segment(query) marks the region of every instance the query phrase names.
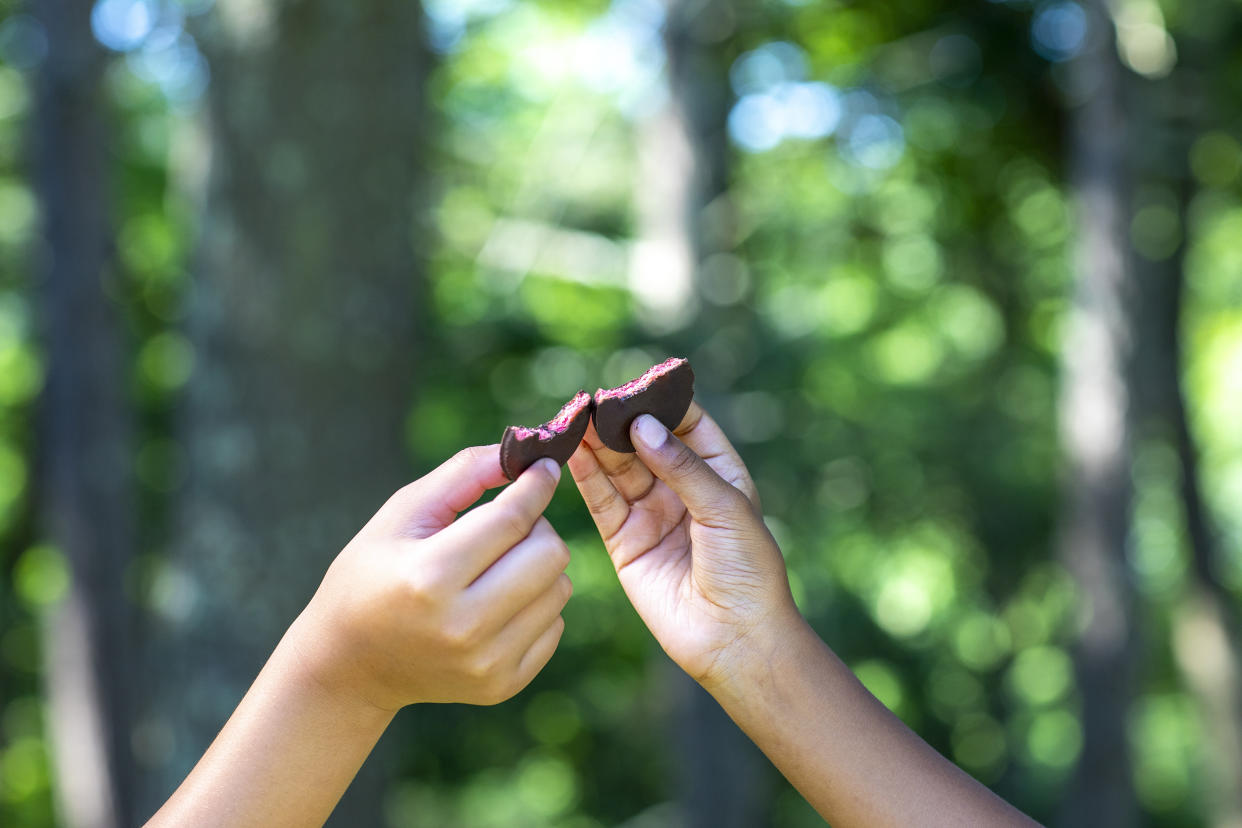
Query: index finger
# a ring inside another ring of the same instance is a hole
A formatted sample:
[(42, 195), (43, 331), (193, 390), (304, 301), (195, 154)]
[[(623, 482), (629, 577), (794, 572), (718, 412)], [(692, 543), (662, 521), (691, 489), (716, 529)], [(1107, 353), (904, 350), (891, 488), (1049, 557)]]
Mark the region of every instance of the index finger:
[(463, 586), (471, 583), (509, 549), (526, 538), (552, 499), (561, 474), (560, 465), (544, 457), (527, 469), (490, 502), (469, 511), (428, 540), (439, 554), (445, 555)]
[(382, 508), (377, 517), (402, 535), (414, 538), (425, 538), (451, 524), (457, 515), (479, 499), (486, 490), (502, 485), (507, 481), (499, 462), (500, 444), (466, 447), (425, 475), (396, 492)]

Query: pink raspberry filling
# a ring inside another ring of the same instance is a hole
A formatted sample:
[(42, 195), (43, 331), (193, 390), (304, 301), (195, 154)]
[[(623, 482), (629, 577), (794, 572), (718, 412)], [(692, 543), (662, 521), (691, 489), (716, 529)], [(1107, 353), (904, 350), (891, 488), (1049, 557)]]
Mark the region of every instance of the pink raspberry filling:
[(628, 397), (646, 389), (653, 381), (678, 367), (687, 361), (683, 358), (674, 357), (667, 360), (650, 368), (639, 377), (618, 387), (606, 390), (601, 388), (596, 391), (594, 399), (597, 406), (602, 400)]
[(512, 429), (515, 439), (524, 440), (535, 436), (540, 440), (548, 440), (561, 433), (565, 432), (581, 410), (591, 404), (591, 396), (584, 391), (580, 391), (567, 403), (563, 407), (554, 418), (541, 426), (530, 428), (517, 426)]

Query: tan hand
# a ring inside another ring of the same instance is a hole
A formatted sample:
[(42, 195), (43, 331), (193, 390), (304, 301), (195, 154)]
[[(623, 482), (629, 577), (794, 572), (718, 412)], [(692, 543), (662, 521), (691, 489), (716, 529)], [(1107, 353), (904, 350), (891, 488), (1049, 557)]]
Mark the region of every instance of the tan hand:
[(560, 614), (573, 590), (565, 571), (570, 551), (542, 515), (560, 478), (560, 467), (548, 459), (536, 463), (490, 502), (456, 518), (488, 489), (504, 484), (497, 445), (467, 448), (424, 477), (397, 492), (337, 557), (296, 626), (296, 644), (309, 668), (324, 686), (390, 711), (417, 702), (499, 703), (522, 689), (550, 659), (565, 627)]
[(745, 466), (717, 424), (694, 402), (673, 435), (650, 415), (638, 418), (630, 430), (638, 454), (617, 453), (603, 446), (592, 426), (568, 465), (598, 528), (627, 596), (669, 656), (707, 689), (726, 677), (732, 657), (752, 632), (771, 623), (800, 622), (789, 589), (782, 554), (762, 521), (756, 490)]

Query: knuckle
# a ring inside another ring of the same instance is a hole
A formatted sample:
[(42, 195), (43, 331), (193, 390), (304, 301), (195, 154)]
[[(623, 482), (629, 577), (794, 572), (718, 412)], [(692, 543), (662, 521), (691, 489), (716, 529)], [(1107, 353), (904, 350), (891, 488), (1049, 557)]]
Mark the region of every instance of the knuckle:
[(458, 451), (450, 458), (449, 463), (458, 468), (464, 468), (472, 466), (475, 462), (479, 460), (484, 450), (482, 446), (469, 446)]
[(520, 538), (524, 537), (531, 531), (531, 525), (529, 519), (517, 506), (505, 505), (499, 508), (495, 517), (498, 526), (512, 536)]
[(466, 674), (473, 680), (483, 685), (485, 689), (492, 686), (496, 683), (496, 675), (498, 664), (496, 657), (489, 653), (477, 653), (467, 660), (465, 668)]
[(733, 490), (721, 492), (720, 496), (707, 505), (703, 516), (705, 520), (724, 525), (736, 523), (739, 519), (744, 519), (753, 515), (753, 507), (749, 500), (740, 492)]
[(545, 518), (541, 515), (531, 523), (526, 536), (528, 540), (543, 546), (551, 546), (559, 541), (559, 537)]
[(571, 561), (571, 552), (567, 544), (558, 538), (556, 542), (553, 546), (551, 556), (557, 565), (557, 569), (562, 572), (568, 567)]
[(437, 603), (439, 595), (439, 582), (438, 575), (432, 567), (423, 566), (415, 568), (407, 575), (404, 584), (406, 592), (411, 601), (420, 606), (424, 606)]
[(563, 615), (558, 614), (552, 621), (544, 634), (549, 636), (547, 639), (547, 648), (543, 655), (544, 662), (550, 659), (560, 643), (566, 628), (566, 623)]
[(728, 486), (722, 494), (721, 502), (723, 506), (732, 511), (741, 511), (747, 513), (752, 513), (756, 510), (754, 505), (744, 492), (732, 486)]
[(481, 639), (481, 631), (476, 619), (471, 618), (449, 620), (443, 628), (443, 637), (446, 643), (454, 649), (464, 652), (473, 651)]
[(569, 600), (573, 593), (573, 585), (571, 580), (568, 575), (563, 573), (557, 578), (556, 586), (562, 598), (562, 605)]
[(677, 475), (687, 475), (695, 470), (701, 459), (688, 447), (683, 444), (678, 449), (676, 453), (670, 461), (669, 466), (670, 471)]
[(398, 504), (411, 503), (420, 501), (422, 493), (420, 483), (418, 480), (407, 483), (400, 488), (389, 498), (389, 502)]

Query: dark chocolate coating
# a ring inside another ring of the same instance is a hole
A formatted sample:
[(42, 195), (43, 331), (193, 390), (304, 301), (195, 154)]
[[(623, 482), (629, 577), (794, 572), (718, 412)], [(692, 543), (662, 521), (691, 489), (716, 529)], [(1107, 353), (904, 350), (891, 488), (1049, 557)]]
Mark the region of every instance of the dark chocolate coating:
[(627, 453), (636, 452), (630, 437), (630, 424), (641, 414), (650, 414), (671, 430), (677, 427), (686, 413), (693, 398), (694, 374), (689, 362), (685, 362), (651, 382), (646, 388), (626, 397), (609, 398), (595, 403), (593, 416), (595, 428), (604, 446), (615, 451)]
[(559, 464), (564, 464), (574, 452), (584, 435), (590, 419), (592, 406), (587, 404), (578, 412), (565, 430), (545, 440), (541, 440), (536, 433), (522, 439), (515, 436), (515, 426), (506, 427), (501, 443), (500, 458), (501, 467), (508, 479), (515, 480), (526, 469), (541, 457), (549, 457)]

